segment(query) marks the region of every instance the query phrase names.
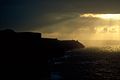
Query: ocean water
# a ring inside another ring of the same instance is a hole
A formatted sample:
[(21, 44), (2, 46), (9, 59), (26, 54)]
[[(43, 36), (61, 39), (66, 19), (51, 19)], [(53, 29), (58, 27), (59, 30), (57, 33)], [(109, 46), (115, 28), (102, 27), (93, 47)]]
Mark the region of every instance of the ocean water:
[[(54, 65), (52, 71), (53, 69), (53, 72), (61, 73), (58, 75), (56, 75), (60, 77), (55, 80), (70, 80), (68, 79), (73, 80), (120, 80), (120, 46), (118, 45), (116, 45), (112, 46), (114, 45), (110, 46), (94, 47), (90, 47), (82, 49), (76, 49), (70, 52), (66, 53), (65, 57), (60, 58), (59, 60), (54, 63), (58, 62), (57, 63), (59, 64), (56, 64)], [(59, 63), (60, 61), (62, 63)], [(52, 74), (55, 75), (57, 74)], [(52, 78), (54, 79), (53, 76)], [(66, 57), (67, 56), (69, 57)]]

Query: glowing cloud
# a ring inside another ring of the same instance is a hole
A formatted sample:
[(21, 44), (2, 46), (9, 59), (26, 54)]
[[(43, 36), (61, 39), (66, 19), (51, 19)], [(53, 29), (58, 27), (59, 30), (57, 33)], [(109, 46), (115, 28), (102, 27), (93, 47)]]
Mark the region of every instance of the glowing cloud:
[(96, 33), (120, 33), (120, 27), (118, 26), (114, 26), (108, 27), (110, 26), (106, 26), (98, 27), (100, 26), (96, 27), (95, 26)]
[(95, 18), (108, 19), (119, 20), (120, 20), (120, 14), (95, 14), (90, 13), (86, 14), (80, 14), (80, 17), (85, 17), (88, 18), (86, 17)]

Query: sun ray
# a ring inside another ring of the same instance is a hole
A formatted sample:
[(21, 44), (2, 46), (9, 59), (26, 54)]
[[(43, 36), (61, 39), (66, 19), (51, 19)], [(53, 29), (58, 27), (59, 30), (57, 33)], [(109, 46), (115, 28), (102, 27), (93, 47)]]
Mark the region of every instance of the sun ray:
[(87, 17), (85, 18), (89, 17), (94, 18), (106, 19), (119, 20), (120, 20), (120, 14), (95, 14), (90, 13), (86, 14), (80, 14), (80, 17)]

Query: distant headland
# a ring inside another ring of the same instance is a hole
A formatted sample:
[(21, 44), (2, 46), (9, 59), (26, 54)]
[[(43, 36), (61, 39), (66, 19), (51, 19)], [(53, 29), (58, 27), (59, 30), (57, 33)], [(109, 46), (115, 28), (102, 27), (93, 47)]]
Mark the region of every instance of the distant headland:
[(41, 33), (27, 32), (16, 32), (10, 29), (5, 29), (7, 30), (1, 30), (0, 33), (0, 52), (1, 50), (0, 54), (1, 58), (0, 59), (2, 59), (1, 62), (6, 63), (41, 63), (49, 59), (54, 57), (58, 57), (63, 56), (65, 52), (73, 49), (80, 48), (84, 48), (85, 46), (81, 43), (77, 41), (73, 40), (61, 40), (50, 38), (42, 38), (41, 35), (42, 35)]

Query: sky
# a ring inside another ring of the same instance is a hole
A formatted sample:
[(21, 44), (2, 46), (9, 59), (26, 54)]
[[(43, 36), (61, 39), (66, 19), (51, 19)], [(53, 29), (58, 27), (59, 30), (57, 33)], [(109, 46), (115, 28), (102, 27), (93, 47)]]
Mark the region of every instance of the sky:
[[(100, 31), (101, 27), (103, 29), (106, 27), (104, 26), (109, 26), (109, 20), (104, 20), (96, 18), (91, 17), (85, 18), (87, 17), (80, 17), (80, 15), (91, 13), (94, 14), (119, 14), (120, 12), (120, 4), (119, 6), (120, 0), (0, 0), (0, 29), (13, 29), (17, 31), (30, 31), (39, 32), (43, 33), (43, 36), (46, 37), (51, 37), (61, 39), (74, 39), (79, 40), (98, 39), (103, 39), (96, 36), (98, 36), (98, 33), (96, 35), (95, 33)], [(112, 21), (111, 24), (115, 26), (114, 24), (118, 24), (117, 26), (119, 26), (119, 23), (118, 21)], [(111, 36), (110, 38), (107, 33), (106, 36), (102, 36), (104, 37), (109, 37), (107, 38), (104, 39), (110, 39), (113, 37)], [(103, 34), (99, 34), (100, 35), (104, 35), (105, 33)], [(109, 35), (111, 34), (110, 32)], [(94, 38), (92, 37), (95, 36)]]

